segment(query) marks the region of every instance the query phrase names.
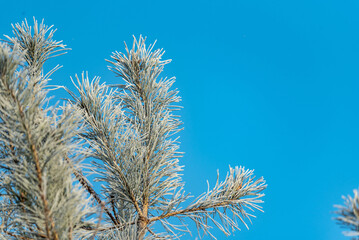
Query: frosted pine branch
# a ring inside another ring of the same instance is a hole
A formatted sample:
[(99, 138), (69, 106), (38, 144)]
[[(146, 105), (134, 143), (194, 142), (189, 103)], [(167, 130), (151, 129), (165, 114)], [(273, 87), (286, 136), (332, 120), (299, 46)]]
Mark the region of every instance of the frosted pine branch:
[[(210, 235), (208, 221), (209, 219), (227, 235), (239, 227), (237, 219), (248, 227), (244, 220), (254, 216), (247, 211), (261, 210), (260, 206), (262, 193), (266, 186), (263, 178), (254, 179), (253, 172), (242, 168), (231, 169), (224, 182), (218, 182), (214, 188), (201, 196), (186, 208), (180, 209), (190, 197), (184, 193), (180, 174), (182, 167), (178, 165), (182, 153), (178, 152), (179, 144), (178, 139), (175, 135), (181, 130), (179, 118), (172, 112), (180, 109), (179, 104), (178, 90), (171, 90), (175, 78), (160, 78), (161, 71), (170, 60), (162, 60), (163, 50), (153, 50), (153, 45), (146, 47), (144, 38), (140, 37), (139, 41), (135, 39), (131, 51), (126, 47), (126, 54), (115, 52), (112, 56), (110, 69), (125, 81), (125, 84), (117, 84), (109, 86), (100, 83), (100, 79), (96, 77), (90, 80), (87, 74), (80, 77), (76, 76), (74, 82), (79, 95), (68, 90), (73, 98), (71, 102), (76, 109), (82, 112), (86, 130), (81, 136), (86, 140), (93, 151), (92, 156), (101, 161), (95, 163), (101, 177), (96, 180), (104, 182), (104, 190), (108, 204), (116, 218), (120, 217), (123, 221), (118, 225), (118, 229), (127, 224), (136, 227), (132, 224), (136, 221), (138, 238), (141, 239), (149, 232), (148, 236), (156, 236), (151, 229), (153, 224), (157, 222), (161, 223), (171, 236), (176, 237), (176, 231), (188, 231), (185, 224), (181, 226), (176, 226), (170, 223), (170, 218), (175, 217), (184, 222), (184, 218), (192, 219), (199, 229)], [(234, 218), (228, 217), (228, 213), (233, 214)], [(132, 216), (131, 221), (127, 216)]]
[[(161, 215), (150, 219), (150, 222), (166, 219), (173, 216), (179, 218), (187, 217), (193, 220), (196, 224), (198, 229), (206, 233), (210, 234), (208, 224), (208, 220), (212, 221), (217, 227), (227, 235), (230, 235), (230, 232), (236, 229), (240, 230), (238, 223), (236, 220), (237, 217), (248, 229), (245, 219), (250, 221), (250, 217), (255, 217), (246, 211), (249, 210), (252, 212), (256, 209), (262, 211), (261, 207), (258, 204), (262, 203), (261, 197), (265, 195), (261, 193), (266, 187), (265, 182), (262, 177), (254, 181), (253, 171), (246, 170), (242, 167), (233, 169), (232, 167), (224, 182), (219, 182), (219, 174), (217, 177), (217, 181), (215, 187), (198, 197), (194, 202), (184, 209), (172, 209)], [(229, 211), (235, 218), (233, 219), (227, 216)], [(166, 224), (171, 227), (166, 220), (163, 224)], [(218, 223), (216, 216), (220, 219)]]
[[(222, 182), (218, 174), (215, 186), (193, 200), (185, 191), (181, 176), (183, 169), (178, 160), (184, 155), (179, 151), (180, 145), (178, 133), (183, 129), (178, 112), (181, 108), (178, 90), (173, 88), (175, 78), (162, 77), (164, 67), (171, 61), (162, 59), (164, 52), (161, 48), (154, 51), (154, 44), (146, 46), (144, 38), (134, 39), (131, 50), (126, 46), (126, 53), (114, 52), (111, 57), (109, 69), (123, 82), (112, 85), (101, 83), (99, 77), (90, 78), (87, 72), (72, 78), (76, 92), (66, 89), (72, 98), (62, 107), (47, 107), (48, 102), (46, 86), (50, 76), (59, 66), (44, 75), (43, 66), (48, 59), (65, 53), (66, 47), (63, 43), (52, 39), (55, 30), (34, 20), (34, 26), (30, 27), (27, 22), (13, 25), (15, 37), (7, 37), (8, 41), (0, 45), (0, 191), (1, 195), (0, 216), (0, 235), (10, 239), (137, 239), (180, 239), (185, 232), (190, 232), (187, 222), (192, 219), (200, 233), (208, 234), (214, 238), (210, 230), (214, 225), (227, 235), (251, 222), (255, 210), (263, 211), (261, 206), (265, 181), (261, 178), (255, 178), (252, 171), (241, 167), (229, 168), (229, 172)], [(92, 158), (91, 172), (95, 173), (95, 181), (102, 182), (101, 191), (92, 186), (81, 169), (81, 160), (85, 158)], [(95, 211), (93, 205), (98, 209), (95, 221), (88, 219)], [(164, 232), (159, 233), (156, 228), (162, 225)]]
[(346, 197), (344, 196), (342, 197), (344, 201), (344, 205), (334, 205), (337, 209), (336, 213), (337, 215), (336, 219), (338, 223), (339, 224), (346, 228), (350, 229), (350, 231), (346, 231), (345, 230), (344, 235), (352, 237), (356, 237), (355, 239), (359, 238), (359, 197), (358, 190), (355, 189), (353, 192), (354, 192), (354, 196), (347, 195), (349, 196)]
[[(39, 28), (35, 27), (35, 33), (44, 33), (39, 35), (32, 36), (28, 34), (27, 29), (17, 28), (18, 34), (12, 41), (11, 48), (3, 42), (0, 46), (0, 136), (2, 176), (1, 190), (4, 194), (4, 209), (12, 209), (11, 212), (1, 211), (2, 232), (10, 238), (23, 239), (41, 238), (54, 239), (69, 239), (86, 234), (82, 228), (83, 222), (87, 216), (94, 211), (88, 207), (89, 202), (84, 196), (84, 192), (75, 184), (69, 164), (64, 160), (65, 156), (71, 156), (72, 164), (79, 168), (79, 156), (76, 151), (81, 146), (80, 142), (73, 140), (79, 130), (79, 116), (67, 107), (62, 108), (60, 117), (56, 108), (46, 108), (47, 98), (47, 90), (45, 90), (49, 75), (43, 75), (41, 67), (46, 60), (54, 49), (43, 46), (51, 46), (53, 42), (50, 36), (45, 35), (48, 28), (41, 24)], [(33, 49), (37, 54), (31, 55), (27, 45), (20, 46), (20, 41), (27, 42), (43, 42)]]

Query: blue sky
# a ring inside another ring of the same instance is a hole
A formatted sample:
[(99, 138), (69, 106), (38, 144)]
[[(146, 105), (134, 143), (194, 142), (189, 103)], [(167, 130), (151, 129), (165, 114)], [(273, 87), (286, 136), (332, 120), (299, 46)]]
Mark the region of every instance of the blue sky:
[[(156, 47), (166, 49), (165, 57), (174, 60), (165, 70), (165, 75), (178, 77), (175, 85), (180, 91), (184, 108), (181, 113), (185, 129), (181, 134), (181, 150), (186, 153), (182, 160), (186, 190), (196, 195), (206, 190), (206, 179), (214, 184), (217, 168), (225, 176), (228, 166), (242, 165), (255, 170), (256, 176), (264, 176), (268, 184), (263, 206), (266, 213), (257, 213), (250, 230), (245, 229), (228, 238), (215, 230), (218, 239), (235, 239), (258, 240), (268, 239), (315, 240), (344, 240), (340, 229), (332, 219), (333, 204), (342, 203), (341, 195), (352, 194), (352, 190), (359, 187), (359, 34), (359, 2), (354, 0), (338, 1), (325, 0), (279, 1), (260, 1), (256, 0), (218, 1), (140, 1), (105, 0), (99, 1), (16, 1), (1, 2), (0, 29), (1, 34), (11, 34), (10, 24), (35, 17), (59, 29), (54, 38), (62, 41), (74, 50), (51, 62), (50, 67), (58, 63), (65, 66), (53, 76), (53, 84), (72, 86), (69, 77), (87, 70), (90, 76), (99, 76), (109, 84), (118, 81), (107, 69), (107, 63), (103, 60), (110, 57), (112, 51), (124, 51), (123, 41), (132, 42), (132, 35), (143, 35), (148, 37), (148, 43), (158, 40)], [(188, 236), (183, 239), (195, 239)]]

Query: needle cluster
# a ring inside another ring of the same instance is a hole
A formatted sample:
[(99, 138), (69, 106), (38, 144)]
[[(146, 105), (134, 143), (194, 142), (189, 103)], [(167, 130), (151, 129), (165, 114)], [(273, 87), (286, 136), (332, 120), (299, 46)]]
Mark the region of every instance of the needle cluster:
[(354, 189), (354, 196), (347, 195), (349, 196), (345, 197), (345, 196), (342, 197), (344, 201), (344, 205), (336, 205), (337, 210), (335, 213), (337, 214), (336, 218), (335, 218), (338, 224), (344, 227), (349, 229), (351, 231), (346, 231), (345, 230), (344, 235), (349, 236), (354, 238), (352, 239), (359, 239), (359, 195), (358, 190)]

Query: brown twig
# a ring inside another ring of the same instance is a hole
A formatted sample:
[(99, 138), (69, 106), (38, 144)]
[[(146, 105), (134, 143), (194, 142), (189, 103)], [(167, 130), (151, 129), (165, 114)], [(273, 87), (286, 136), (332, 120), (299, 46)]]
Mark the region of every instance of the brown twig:
[(31, 240), (35, 240), (33, 238), (29, 238), (20, 236), (7, 231), (5, 231), (3, 232), (10, 236), (15, 237), (17, 239)]
[(111, 200), (112, 211), (117, 222), (118, 223), (121, 221), (119, 220), (116, 212), (114, 200), (114, 196), (112, 195), (110, 196)]
[(149, 223), (155, 222), (155, 221), (167, 218), (173, 216), (188, 213), (192, 212), (201, 211), (205, 210), (209, 208), (214, 208), (224, 206), (228, 204), (224, 202), (223, 203), (219, 203), (209, 207), (199, 207), (187, 209), (184, 209), (172, 212), (162, 215), (155, 217), (149, 219)]
[[(17, 235), (5, 230), (3, 230), (4, 233), (8, 235), (16, 238), (17, 239), (31, 240), (35, 240), (36, 239), (25, 237), (24, 237)], [(46, 235), (41, 234), (37, 233), (36, 233), (37, 235), (44, 239), (48, 238), (46, 236)]]
[(104, 204), (101, 204), (101, 209), (100, 214), (96, 228), (94, 233), (91, 239), (94, 240), (97, 233), (99, 229), (100, 223), (101, 222), (104, 209), (105, 205), (104, 207)]
[(156, 235), (149, 227), (146, 227), (149, 232), (154, 236), (157, 237), (157, 233)]
[(114, 229), (122, 230), (125, 226), (137, 224), (136, 223), (135, 221), (130, 223), (125, 223), (121, 224), (106, 228), (99, 229), (99, 231), (106, 231)]
[(81, 172), (73, 167), (71, 163), (69, 158), (66, 155), (65, 157), (66, 161), (70, 164), (73, 169), (73, 172), (75, 176), (80, 183), (101, 206), (103, 205), (104, 206), (104, 210), (106, 213), (110, 218), (115, 225), (119, 224), (119, 223), (113, 216), (99, 196), (91, 186), (87, 180)]

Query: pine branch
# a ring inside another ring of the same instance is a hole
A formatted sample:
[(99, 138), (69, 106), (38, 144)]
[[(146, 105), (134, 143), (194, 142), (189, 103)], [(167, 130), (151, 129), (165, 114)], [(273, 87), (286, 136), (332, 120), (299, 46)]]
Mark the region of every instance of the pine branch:
[[(1, 213), (5, 229), (11, 226), (11, 232), (15, 232), (22, 237), (28, 237), (39, 236), (44, 233), (46, 239), (70, 239), (74, 236), (83, 236), (87, 234), (81, 228), (84, 223), (83, 219), (92, 213), (92, 209), (84, 197), (83, 192), (74, 185), (69, 164), (64, 160), (64, 156), (73, 155), (76, 170), (79, 166), (78, 158), (80, 142), (74, 140), (78, 125), (78, 115), (70, 112), (66, 107), (62, 109), (62, 116), (58, 117), (56, 108), (43, 108), (47, 101), (45, 86), (53, 70), (44, 76), (42, 70), (38, 68), (55, 52), (59, 52), (54, 48), (63, 48), (57, 42), (51, 40), (52, 34), (46, 37), (47, 27), (42, 24), (38, 27), (35, 20), (34, 36), (27, 24), (17, 25), (17, 36), (11, 39), (11, 48), (5, 44), (0, 44), (0, 146), (5, 148), (1, 152), (3, 156), (0, 159), (1, 164), (10, 170), (4, 172), (4, 179), (1, 183), (1, 187), (5, 192), (9, 201), (4, 204), (5, 209), (11, 207), (11, 213), (4, 209)], [(24, 59), (28, 60), (25, 64)]]
[[(184, 209), (168, 209), (161, 215), (149, 219), (149, 223), (152, 223), (173, 217), (181, 218), (186, 217), (191, 219), (196, 223), (198, 230), (201, 229), (206, 233), (211, 234), (208, 230), (208, 219), (212, 221), (219, 229), (227, 235), (230, 235), (230, 229), (239, 229), (238, 223), (227, 216), (226, 211), (228, 210), (248, 228), (248, 226), (244, 220), (246, 218), (250, 220), (251, 215), (244, 209), (246, 208), (252, 211), (256, 209), (261, 211), (261, 207), (257, 204), (263, 202), (259, 199), (265, 195), (260, 192), (266, 188), (265, 181), (261, 178), (254, 180), (253, 171), (246, 170), (242, 167), (236, 169), (231, 168), (226, 178), (223, 182), (219, 182), (219, 174), (217, 177), (217, 182), (214, 188), (201, 195), (191, 205)], [(217, 215), (221, 222), (221, 224), (213, 217)], [(171, 227), (167, 222), (161, 222)]]
[(342, 197), (344, 201), (344, 205), (336, 205), (334, 206), (338, 209), (334, 213), (338, 215), (335, 218), (338, 224), (344, 227), (349, 229), (351, 231), (346, 231), (345, 230), (344, 235), (354, 237), (359, 237), (359, 193), (357, 189), (353, 190), (354, 194), (354, 196), (352, 196), (348, 195), (347, 197), (343, 196)]
[[(1, 228), (7, 230), (7, 236), (26, 240), (42, 238), (55, 240), (88, 239), (126, 239), (130, 240), (179, 238), (176, 231), (189, 232), (183, 220), (193, 220), (199, 230), (214, 237), (209, 230), (211, 222), (227, 235), (239, 227), (239, 220), (247, 227), (246, 219), (254, 217), (249, 211), (261, 210), (262, 192), (266, 187), (264, 178), (255, 179), (252, 172), (241, 167), (231, 168), (224, 181), (220, 182), (218, 177), (214, 187), (201, 195), (182, 209), (189, 196), (184, 193), (179, 160), (183, 153), (179, 152), (178, 132), (182, 123), (173, 112), (179, 110), (180, 98), (176, 89), (171, 90), (176, 78), (159, 78), (169, 60), (162, 60), (163, 49), (153, 50), (154, 44), (146, 47), (144, 38), (135, 39), (131, 50), (126, 47), (126, 53), (113, 52), (109, 68), (126, 83), (109, 86), (99, 83), (99, 78), (90, 79), (82, 73), (81, 79), (76, 75), (78, 96), (66, 89), (73, 98), (68, 106), (59, 109), (43, 108), (47, 92), (44, 88), (50, 76), (58, 67), (44, 75), (42, 67), (47, 60), (64, 53), (65, 45), (60, 41), (52, 40), (54, 30), (35, 20), (33, 28), (26, 22), (13, 25), (14, 35), (5, 45), (0, 45), (0, 148), (0, 167), (4, 174), (0, 178), (0, 189), (4, 191), (6, 202), (0, 210)], [(98, 174), (94, 181), (103, 181), (103, 197), (95, 191), (80, 169), (80, 159), (82, 155), (95, 158), (93, 171)], [(96, 223), (86, 220), (94, 212), (84, 195), (85, 191), (102, 207)], [(156, 223), (161, 223), (168, 234), (158, 234), (149, 227)], [(177, 226), (169, 222), (176, 217), (183, 225)], [(104, 212), (108, 216), (108, 225), (101, 223)], [(58, 109), (62, 111), (60, 119), (57, 114)], [(79, 183), (74, 185), (75, 177)]]
[[(21, 121), (21, 123), (27, 135), (27, 140), (29, 145), (32, 152), (32, 156), (34, 160), (38, 181), (38, 185), (40, 192), (40, 196), (43, 203), (44, 208), (45, 220), (45, 226), (48, 239), (49, 238), (53, 238), (54, 240), (58, 240), (58, 235), (55, 229), (55, 224), (50, 214), (50, 213), (48, 205), (48, 201), (45, 194), (43, 185), (42, 172), (36, 147), (33, 142), (32, 137), (32, 135), (28, 127), (25, 119), (24, 112), (19, 100), (15, 95), (12, 89), (8, 88), (6, 90), (10, 92), (10, 95), (13, 101), (16, 103)], [(50, 230), (53, 233), (51, 234), (50, 235)], [(50, 228), (51, 225), (51, 229)]]

